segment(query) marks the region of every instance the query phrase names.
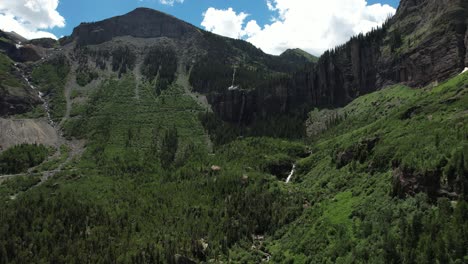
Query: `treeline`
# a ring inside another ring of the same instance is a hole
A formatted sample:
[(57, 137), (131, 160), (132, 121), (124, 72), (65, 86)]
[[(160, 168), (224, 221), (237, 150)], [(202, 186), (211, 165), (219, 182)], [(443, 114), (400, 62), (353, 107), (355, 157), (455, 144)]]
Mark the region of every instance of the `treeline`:
[(113, 50), (111, 54), (112, 56), (112, 61), (111, 63), (113, 72), (118, 72), (119, 79), (123, 74), (124, 74), (134, 69), (136, 61), (136, 56), (132, 50), (127, 46), (121, 46), (116, 49)]
[(0, 173), (5, 174), (14, 174), (24, 172), (29, 168), (36, 166), (40, 164), (49, 156), (50, 152), (48, 148), (43, 145), (33, 144), (21, 144), (10, 148), (0, 154)]
[(249, 124), (233, 124), (222, 120), (217, 114), (209, 112), (199, 113), (199, 119), (203, 126), (210, 136), (211, 139), (215, 145), (222, 145), (230, 142), (240, 137), (269, 137), (276, 138), (301, 139), (305, 137), (306, 133), (305, 125), (303, 119), (299, 116), (275, 115), (265, 118), (255, 120)]
[(141, 71), (144, 76), (149, 80), (154, 80), (158, 75), (158, 79), (155, 85), (155, 91), (156, 95), (160, 95), (161, 92), (167, 89), (168, 86), (174, 81), (177, 68), (177, 56), (173, 48), (167, 47), (153, 47), (148, 53), (145, 58), (142, 67)]

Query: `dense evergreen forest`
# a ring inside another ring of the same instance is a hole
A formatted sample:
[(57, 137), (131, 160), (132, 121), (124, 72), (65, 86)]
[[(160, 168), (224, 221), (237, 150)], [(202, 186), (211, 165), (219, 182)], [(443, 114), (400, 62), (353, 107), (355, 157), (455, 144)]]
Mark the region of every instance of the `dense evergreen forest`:
[[(468, 214), (467, 193), (468, 152), (466, 117), (460, 114), (466, 110), (467, 96), (454, 97), (466, 88), (468, 75), (463, 75), (428, 91), (398, 86), (361, 97), (346, 107), (326, 116), (325, 129), (315, 137), (299, 141), (261, 137), (239, 138), (239, 134), (212, 114), (208, 114), (183, 93), (183, 89), (173, 84), (156, 96), (150, 81), (142, 89), (142, 96), (138, 104), (130, 99), (135, 85), (133, 76), (125, 73), (121, 80), (110, 80), (97, 90), (79, 117), (67, 123), (67, 135), (89, 139), (82, 158), (39, 187), (35, 177), (6, 180), (0, 186), (0, 193), (6, 196), (0, 201), (0, 260), (4, 263), (54, 262), (59, 263), (175, 263), (215, 261), (253, 263), (268, 259), (275, 263), (351, 263), (356, 262), (393, 263), (462, 263), (467, 260)], [(36, 165), (49, 153), (42, 146), (20, 146), (3, 153), (2, 157), (24, 156), (35, 158), (25, 160), (25, 168)], [(204, 129), (210, 133), (215, 152), (208, 154)], [(297, 168), (291, 183), (284, 183), (294, 162)], [(7, 199), (14, 194), (15, 200)]]
[[(123, 16), (95, 23), (82, 23), (71, 36), (59, 40), (35, 40), (48, 47), (25, 46), (46, 56), (35, 61), (14, 63), (0, 44), (0, 126), (0, 263), (164, 263), (177, 264), (210, 263), (396, 263), (409, 264), (444, 263), (455, 264), (468, 263), (468, 73), (445, 68), (454, 57), (466, 60), (465, 21), (466, 3), (429, 1), (432, 9), (444, 10), (432, 24), (414, 25), (431, 16), (415, 12), (423, 1), (403, 1), (400, 12), (380, 27), (351, 38), (349, 42), (325, 52), (319, 59), (299, 49), (288, 50), (279, 56), (268, 55), (248, 42), (226, 38), (202, 30), (157, 11), (141, 8)], [(24, 134), (35, 144), (10, 144)], [(51, 132), (57, 140), (38, 144), (47, 132)], [(19, 50), (4, 33), (0, 42)], [(432, 63), (421, 70), (416, 63), (425, 63), (424, 58)], [(440, 76), (427, 78), (427, 72), (439, 74), (435, 69), (441, 69)], [(20, 110), (14, 109), (15, 102), (24, 104)], [(445, 59), (437, 65), (432, 56)], [(414, 80), (422, 88), (409, 87)], [(407, 59), (414, 57), (421, 59), (414, 63)], [(436, 22), (447, 23), (439, 28)]]

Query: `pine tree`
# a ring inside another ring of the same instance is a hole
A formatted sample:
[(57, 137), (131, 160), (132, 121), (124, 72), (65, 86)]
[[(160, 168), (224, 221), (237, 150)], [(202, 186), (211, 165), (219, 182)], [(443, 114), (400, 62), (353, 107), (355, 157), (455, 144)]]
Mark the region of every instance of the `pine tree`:
[(175, 156), (177, 152), (178, 144), (178, 133), (176, 128), (172, 127), (170, 130), (166, 131), (166, 132), (163, 139), (161, 148), (160, 159), (162, 167), (166, 169), (170, 167), (173, 163), (175, 159)]
[(2, 244), (0, 244), (0, 264), (5, 264), (9, 263), (7, 253), (4, 245)]

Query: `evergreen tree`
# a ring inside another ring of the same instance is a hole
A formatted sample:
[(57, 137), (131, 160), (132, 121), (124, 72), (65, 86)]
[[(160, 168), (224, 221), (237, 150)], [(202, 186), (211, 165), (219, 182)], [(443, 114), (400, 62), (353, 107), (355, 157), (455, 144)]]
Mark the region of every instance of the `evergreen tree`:
[(176, 152), (177, 154), (178, 142), (178, 133), (176, 128), (174, 127), (173, 127), (167, 131), (166, 132), (163, 138), (161, 146), (160, 159), (161, 164), (163, 168), (167, 169), (168, 168), (172, 165), (175, 160)]

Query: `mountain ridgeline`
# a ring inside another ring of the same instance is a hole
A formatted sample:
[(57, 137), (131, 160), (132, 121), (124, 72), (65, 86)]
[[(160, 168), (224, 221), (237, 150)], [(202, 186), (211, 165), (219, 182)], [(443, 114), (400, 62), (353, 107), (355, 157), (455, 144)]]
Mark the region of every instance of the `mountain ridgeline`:
[[(74, 41), (79, 46), (85, 46), (101, 44), (118, 37), (131, 36), (135, 38), (163, 38), (174, 43), (172, 47), (178, 54), (179, 64), (191, 69), (190, 82), (196, 91), (206, 95), (214, 111), (224, 120), (232, 123), (248, 125), (277, 115), (294, 114), (301, 116), (313, 107), (332, 107), (343, 106), (359, 96), (396, 83), (404, 83), (413, 87), (422, 87), (434, 82), (441, 81), (460, 72), (468, 63), (467, 2), (458, 0), (432, 1), (402, 0), (395, 16), (391, 18), (380, 28), (363, 35), (354, 36), (349, 42), (324, 53), (317, 62), (293, 52), (289, 51), (279, 57), (267, 55), (244, 41), (225, 38), (206, 32), (175, 18), (153, 10), (145, 9), (138, 9), (126, 15), (94, 23), (85, 23), (76, 28), (71, 36), (62, 40), (63, 45)], [(232, 76), (235, 68), (234, 84), (238, 89), (228, 89), (232, 84)], [(143, 51), (132, 51), (139, 54)]]
[(147, 8), (139, 8), (125, 15), (79, 25), (72, 34), (59, 40), (47, 39), (26, 40), (14, 32), (0, 32), (0, 263), (261, 263), (468, 263), (468, 73), (461, 73), (468, 65), (468, 2), (464, 0), (401, 0), (397, 13), (377, 29), (354, 37), (317, 58), (299, 49), (291, 49), (278, 56), (269, 55), (246, 41), (227, 38), (205, 31), (169, 15)]
[[(264, 118), (272, 114), (303, 113), (302, 108), (343, 106), (359, 96), (396, 83), (404, 83), (412, 87), (422, 87), (434, 82), (442, 81), (461, 72), (468, 63), (467, 49), (468, 45), (468, 2), (455, 0), (441, 1), (424, 1), (402, 0), (395, 16), (391, 18), (380, 28), (363, 35), (354, 36), (350, 41), (323, 54), (317, 63), (297, 72), (290, 77), (264, 83), (246, 94), (239, 92), (225, 93), (212, 99), (213, 104), (219, 113), (231, 121), (233, 113), (242, 113), (242, 106), (252, 111), (245, 118), (248, 122), (254, 118)], [(246, 104), (238, 103), (245, 100)]]

